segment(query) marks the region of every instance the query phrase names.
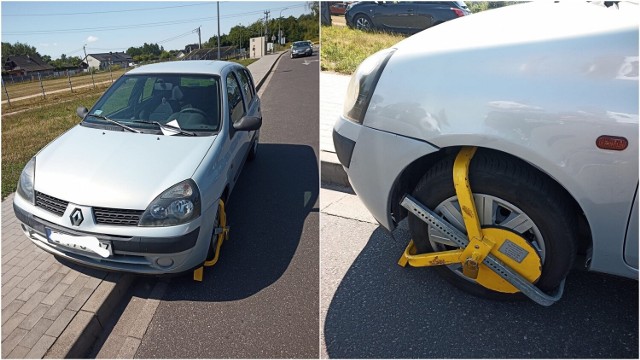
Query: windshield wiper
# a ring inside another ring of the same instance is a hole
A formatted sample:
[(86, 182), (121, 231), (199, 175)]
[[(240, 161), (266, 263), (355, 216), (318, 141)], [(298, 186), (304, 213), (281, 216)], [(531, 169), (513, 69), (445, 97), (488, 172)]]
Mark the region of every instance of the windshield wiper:
[(136, 120), (132, 122), (150, 124), (154, 124), (161, 128), (169, 129), (170, 131), (174, 131), (178, 133), (179, 134), (190, 136), (195, 136), (197, 135), (193, 132), (184, 131), (178, 127), (166, 124), (163, 124), (157, 121)]
[(105, 116), (94, 114), (90, 114), (87, 116), (90, 116), (98, 118), (117, 125), (129, 131), (136, 133), (140, 133), (141, 132), (121, 123), (115, 120), (109, 118)]

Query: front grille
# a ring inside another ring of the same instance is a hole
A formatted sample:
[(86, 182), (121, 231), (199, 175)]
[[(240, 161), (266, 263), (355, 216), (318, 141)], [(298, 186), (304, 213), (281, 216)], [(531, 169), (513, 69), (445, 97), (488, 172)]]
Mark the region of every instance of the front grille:
[(59, 216), (62, 216), (67, 208), (68, 202), (56, 198), (36, 191), (35, 193), (36, 197), (36, 206), (42, 208)]
[(111, 225), (128, 226), (137, 226), (143, 211), (135, 210), (118, 209), (104, 208), (100, 208), (94, 207), (93, 209), (95, 220), (97, 224)]

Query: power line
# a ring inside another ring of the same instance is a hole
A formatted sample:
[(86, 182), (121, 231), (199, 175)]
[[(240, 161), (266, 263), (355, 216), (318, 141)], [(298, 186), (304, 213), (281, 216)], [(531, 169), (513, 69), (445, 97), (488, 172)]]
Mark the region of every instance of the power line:
[[(158, 22), (139, 24), (117, 26), (97, 27), (84, 28), (66, 29), (42, 30), (19, 32), (4, 32), (3, 35), (24, 35), (22, 36), (56, 33), (72, 33), (89, 31), (96, 32), (112, 31), (130, 29), (150, 27), (166, 26), (182, 24), (194, 21), (204, 21), (217, 19), (217, 17), (204, 17), (202, 18), (197, 18), (176, 20), (167, 22)], [(246, 16), (250, 15), (263, 14), (263, 10), (250, 12), (233, 14), (219, 17), (225, 19), (229, 18)], [(304, 6), (306, 5), (296, 5), (292, 6), (288, 6), (287, 8), (295, 8)], [(279, 8), (274, 9), (278, 10)]]
[(26, 17), (49, 16), (65, 16), (84, 15), (99, 14), (114, 13), (127, 12), (146, 11), (153, 10), (170, 9), (197, 6), (207, 5), (211, 5), (211, 3), (200, 2), (202, 3), (189, 4), (174, 6), (170, 6), (151, 8), (142, 8), (128, 9), (105, 11), (86, 12), (70, 13), (58, 13), (36, 14), (2, 14), (2, 17)]

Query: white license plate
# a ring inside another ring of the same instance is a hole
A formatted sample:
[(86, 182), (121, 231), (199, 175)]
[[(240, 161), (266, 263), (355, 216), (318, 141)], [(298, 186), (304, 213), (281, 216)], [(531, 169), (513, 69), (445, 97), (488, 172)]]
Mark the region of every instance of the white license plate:
[(102, 241), (95, 237), (89, 236), (76, 236), (60, 233), (46, 228), (47, 239), (50, 243), (73, 250), (93, 253), (105, 258), (113, 255), (112, 244), (108, 241)]

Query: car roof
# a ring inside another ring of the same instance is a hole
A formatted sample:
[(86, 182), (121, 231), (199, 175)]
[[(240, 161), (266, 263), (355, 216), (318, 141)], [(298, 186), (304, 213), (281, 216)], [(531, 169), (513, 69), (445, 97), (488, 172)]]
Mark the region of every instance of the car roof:
[(223, 61), (209, 60), (187, 60), (183, 61), (179, 61), (163, 62), (141, 66), (126, 73), (126, 75), (146, 74), (155, 73), (192, 74), (220, 75), (224, 68), (231, 66), (242, 66), (236, 63)]

